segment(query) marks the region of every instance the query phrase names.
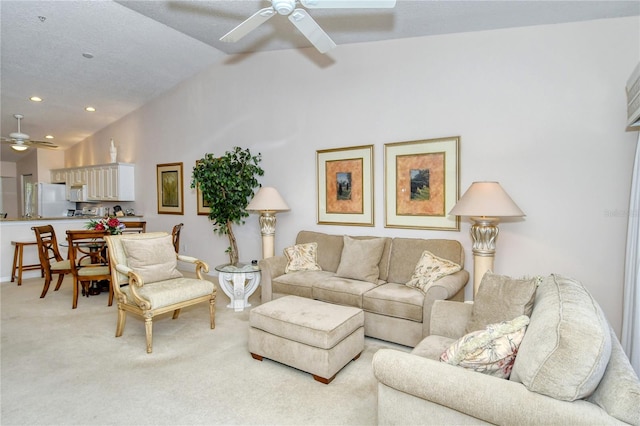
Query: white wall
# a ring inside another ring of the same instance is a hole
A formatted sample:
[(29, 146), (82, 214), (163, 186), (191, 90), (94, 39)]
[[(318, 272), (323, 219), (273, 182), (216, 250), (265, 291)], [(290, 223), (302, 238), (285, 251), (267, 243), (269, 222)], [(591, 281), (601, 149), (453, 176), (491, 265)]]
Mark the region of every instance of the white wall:
[[(212, 266), (226, 261), (227, 238), (214, 236), (206, 217), (196, 215), (195, 191), (186, 189), (184, 216), (156, 215), (155, 164), (182, 161), (187, 189), (193, 164), (206, 153), (222, 154), (235, 145), (263, 153), (264, 184), (277, 187), (292, 209), (278, 216), (276, 252), (293, 243), (299, 229), (312, 229), (330, 233), (459, 239), (467, 250), (466, 270), (472, 271), (469, 224), (463, 220), (462, 232), (384, 229), (383, 147), (385, 143), (461, 135), (461, 194), (475, 180), (498, 180), (527, 215), (526, 219), (501, 224), (495, 272), (517, 276), (558, 273), (581, 279), (599, 301), (616, 331), (620, 332), (625, 239), (632, 161), (638, 135), (625, 132), (625, 81), (640, 58), (640, 19), (636, 17), (580, 23), (450, 35), (341, 46), (325, 57), (310, 49), (233, 57), (184, 83), (67, 152), (66, 166), (104, 162), (108, 157), (108, 141), (112, 136), (118, 145), (119, 161), (136, 162), (137, 211), (144, 213), (151, 230), (170, 230), (174, 223), (185, 222), (182, 240), (187, 252), (208, 261)], [(365, 144), (375, 145), (375, 228), (316, 225), (316, 150)], [(260, 258), (261, 247), (257, 216), (251, 216), (245, 226), (235, 228), (242, 260)]]

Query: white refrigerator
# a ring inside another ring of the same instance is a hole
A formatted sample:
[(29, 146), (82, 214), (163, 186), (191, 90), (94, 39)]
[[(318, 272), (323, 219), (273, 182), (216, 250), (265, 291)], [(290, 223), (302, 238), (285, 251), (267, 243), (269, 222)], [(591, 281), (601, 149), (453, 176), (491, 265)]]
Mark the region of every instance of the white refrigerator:
[(30, 217), (64, 217), (68, 215), (69, 210), (75, 210), (76, 205), (66, 199), (66, 189), (64, 184), (37, 183), (25, 186), (25, 216)]

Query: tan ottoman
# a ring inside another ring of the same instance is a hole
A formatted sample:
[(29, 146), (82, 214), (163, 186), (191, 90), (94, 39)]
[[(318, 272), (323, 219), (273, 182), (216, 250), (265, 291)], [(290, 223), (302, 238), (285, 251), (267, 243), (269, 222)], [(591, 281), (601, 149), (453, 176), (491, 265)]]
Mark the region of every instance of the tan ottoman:
[(364, 348), (364, 316), (361, 309), (331, 304), (296, 296), (285, 296), (251, 309), (248, 348), (254, 359), (261, 360), (265, 357), (312, 374), (315, 379), (326, 384), (331, 382), (339, 370), (351, 361), (357, 359)]

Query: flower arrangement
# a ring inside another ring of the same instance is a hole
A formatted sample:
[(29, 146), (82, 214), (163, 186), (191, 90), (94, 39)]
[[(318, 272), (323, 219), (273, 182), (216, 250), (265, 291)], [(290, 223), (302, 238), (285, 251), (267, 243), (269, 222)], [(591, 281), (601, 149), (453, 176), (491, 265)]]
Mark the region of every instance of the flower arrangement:
[(122, 234), (123, 229), (125, 229), (125, 225), (118, 220), (115, 216), (104, 216), (106, 217), (95, 220), (91, 219), (87, 225), (85, 229), (106, 231), (113, 235), (118, 235)]

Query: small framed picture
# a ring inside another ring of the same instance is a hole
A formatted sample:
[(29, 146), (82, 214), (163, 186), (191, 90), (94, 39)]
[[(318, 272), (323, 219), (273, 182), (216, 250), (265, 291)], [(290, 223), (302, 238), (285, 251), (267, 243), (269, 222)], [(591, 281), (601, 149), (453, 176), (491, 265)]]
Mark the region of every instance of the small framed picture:
[(374, 226), (373, 173), (373, 145), (321, 150), (317, 150), (317, 180), (318, 202), (318, 224), (343, 225)]
[(175, 214), (182, 215), (184, 203), (183, 184), (183, 162), (177, 163), (157, 164), (157, 198), (158, 214)]
[(458, 216), (448, 214), (457, 202), (459, 195), (459, 137), (444, 138), (385, 144), (385, 227), (460, 231), (460, 220)]
[[(196, 188), (197, 196), (197, 214), (200, 215), (206, 215), (208, 216), (210, 212), (210, 208), (209, 203), (205, 200), (202, 192), (199, 186), (199, 184)], [(199, 162), (200, 161), (196, 161), (196, 168)]]

